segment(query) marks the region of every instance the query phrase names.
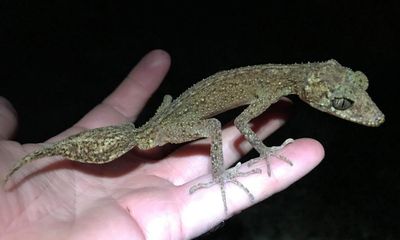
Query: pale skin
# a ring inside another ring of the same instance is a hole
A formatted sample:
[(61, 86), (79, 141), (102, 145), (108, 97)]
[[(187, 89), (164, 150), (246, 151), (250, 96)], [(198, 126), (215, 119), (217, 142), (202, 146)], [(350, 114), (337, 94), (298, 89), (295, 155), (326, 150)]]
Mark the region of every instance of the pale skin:
[[(54, 159), (45, 159), (26, 166), (22, 172), (26, 177), (16, 177), (16, 182), (21, 181), (18, 186), (9, 191), (0, 190), (0, 235), (5, 239), (55, 239), (89, 239), (183, 239), (192, 238), (202, 234), (228, 217), (282, 190), (306, 174), (320, 162), (324, 153), (321, 145), (313, 139), (298, 139), (278, 152), (292, 161), (293, 166), (271, 159), (272, 176), (268, 178), (266, 161), (260, 161), (250, 168), (243, 164), (238, 170), (245, 172), (255, 168), (261, 169), (263, 174), (254, 174), (239, 179), (241, 183), (249, 188), (255, 199), (252, 203), (243, 191), (231, 184), (226, 184), (228, 208), (226, 215), (222, 206), (219, 186), (202, 189), (193, 195), (188, 194), (190, 188), (197, 184), (207, 182), (211, 179), (209, 155), (209, 139), (202, 139), (185, 145), (172, 152), (162, 152), (159, 147), (152, 151), (144, 152), (132, 151), (118, 160), (106, 165), (87, 165), (65, 160), (54, 163)], [(54, 142), (84, 130), (134, 121), (149, 97), (157, 88), (169, 68), (170, 62), (168, 54), (157, 49), (145, 56), (115, 91), (71, 128), (49, 140)], [(0, 99), (0, 135), (3, 139), (0, 143), (0, 174), (4, 175), (19, 158), (43, 146), (31, 144), (24, 145), (8, 140), (17, 126), (15, 115), (6, 100)], [(241, 136), (238, 130), (230, 124), (224, 127), (222, 132), (224, 161), (225, 168), (229, 167), (252, 148)], [(258, 136), (263, 139), (283, 124), (285, 117), (281, 111), (277, 110), (279, 114), (265, 113), (253, 121)]]

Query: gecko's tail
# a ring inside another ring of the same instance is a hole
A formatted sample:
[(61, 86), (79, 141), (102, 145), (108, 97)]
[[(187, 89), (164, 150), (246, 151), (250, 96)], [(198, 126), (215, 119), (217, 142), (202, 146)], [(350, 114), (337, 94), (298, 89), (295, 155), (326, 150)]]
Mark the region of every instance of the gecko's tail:
[(115, 126), (111, 126), (92, 129), (73, 135), (62, 140), (39, 149), (25, 156), (14, 165), (4, 179), (4, 185), (14, 173), (24, 165), (38, 159), (54, 156), (62, 156), (67, 159), (80, 162), (87, 163), (101, 164), (109, 162), (119, 157), (127, 152), (137, 145), (137, 131), (132, 123)]
[(18, 161), (9, 171), (2, 181), (3, 186), (5, 185), (13, 174), (24, 165), (38, 159), (46, 157), (54, 156), (54, 152), (52, 146), (48, 146), (37, 150), (27, 155)]

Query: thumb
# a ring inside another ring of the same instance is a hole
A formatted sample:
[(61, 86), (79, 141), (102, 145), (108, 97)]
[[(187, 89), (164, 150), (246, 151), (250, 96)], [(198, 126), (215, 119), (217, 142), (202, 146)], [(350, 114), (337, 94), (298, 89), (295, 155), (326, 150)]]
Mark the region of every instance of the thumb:
[(17, 114), (11, 103), (5, 98), (0, 96), (0, 140), (7, 139), (11, 138), (12, 136), (15, 132), (17, 125)]

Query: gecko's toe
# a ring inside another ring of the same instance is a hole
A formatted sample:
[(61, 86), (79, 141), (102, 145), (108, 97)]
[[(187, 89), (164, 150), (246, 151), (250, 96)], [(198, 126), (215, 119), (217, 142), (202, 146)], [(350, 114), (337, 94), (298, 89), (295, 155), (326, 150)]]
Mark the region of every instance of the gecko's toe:
[(277, 153), (279, 151), (287, 145), (293, 142), (294, 142), (294, 140), (290, 138), (283, 142), (282, 145), (278, 146), (274, 146), (267, 149), (264, 154), (262, 154), (258, 157), (250, 160), (247, 164), (248, 167), (250, 167), (261, 160), (265, 160), (267, 165), (267, 172), (268, 176), (271, 176), (271, 162), (270, 158), (271, 156), (276, 157), (276, 158), (285, 162), (291, 166), (293, 166), (293, 162), (289, 159), (283, 155)]
[(225, 189), (225, 183), (232, 183), (240, 188), (247, 194), (252, 204), (255, 200), (255, 198), (248, 188), (244, 186), (241, 182), (236, 179), (239, 177), (246, 177), (253, 174), (259, 174), (263, 172), (260, 168), (256, 168), (249, 171), (244, 172), (238, 171), (241, 165), (240, 161), (236, 166), (225, 171), (220, 175), (216, 177), (211, 181), (206, 183), (199, 183), (193, 186), (189, 189), (189, 193), (192, 194), (200, 189), (209, 188), (215, 185), (219, 185), (221, 190), (222, 198), (224, 206), (225, 212), (227, 212), (227, 207)]

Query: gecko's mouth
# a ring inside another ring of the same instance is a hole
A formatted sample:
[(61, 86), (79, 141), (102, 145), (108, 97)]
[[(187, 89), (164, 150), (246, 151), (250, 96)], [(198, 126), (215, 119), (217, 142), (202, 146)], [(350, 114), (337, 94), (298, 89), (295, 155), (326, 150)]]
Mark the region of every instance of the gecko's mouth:
[(334, 114), (335, 115), (346, 120), (370, 127), (377, 127), (381, 125), (385, 120), (385, 117), (383, 113), (379, 111), (379, 112), (374, 111), (373, 113), (367, 114), (361, 116), (342, 113), (338, 111)]

